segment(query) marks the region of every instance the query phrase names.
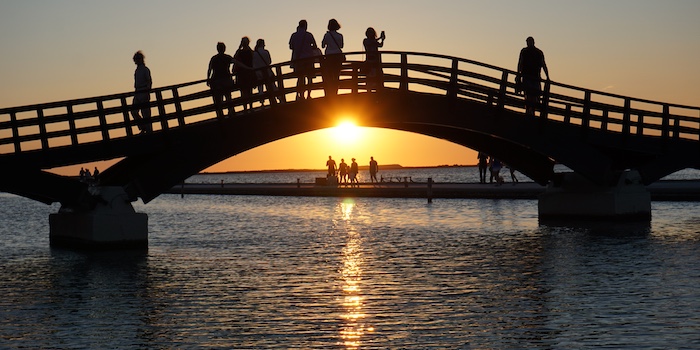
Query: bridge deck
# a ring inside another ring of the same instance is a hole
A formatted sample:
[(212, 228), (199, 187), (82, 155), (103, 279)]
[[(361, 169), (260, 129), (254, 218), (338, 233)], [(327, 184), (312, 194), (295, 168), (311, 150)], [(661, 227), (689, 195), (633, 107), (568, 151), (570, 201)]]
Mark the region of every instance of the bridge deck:
[[(626, 169), (636, 169), (646, 185), (678, 170), (691, 167), (700, 168), (700, 108), (622, 96), (549, 81), (543, 82), (543, 95), (534, 115), (526, 114), (524, 97), (516, 91), (515, 80), (517, 72), (470, 60), (436, 54), (383, 51), (382, 56), (383, 80), (375, 86), (363, 73), (363, 52), (347, 53), (340, 80), (338, 100), (367, 116), (360, 125), (421, 133), (485, 152), (508, 163), (539, 183), (551, 182), (554, 162), (563, 164), (595, 183), (608, 186)], [(316, 78), (309, 88), (314, 98), (301, 102), (295, 101), (297, 77), (289, 62), (272, 65), (275, 89), (247, 100), (234, 89), (230, 115), (224, 113), (225, 106), (215, 106), (204, 80), (153, 89), (150, 94), (153, 115), (148, 122), (153, 132), (142, 134), (129, 113), (135, 108), (128, 101), (134, 93), (128, 93), (0, 109), (0, 166), (13, 170), (0, 175), (0, 189), (49, 203), (79, 201), (83, 189), (67, 180), (46, 175), (46, 169), (103, 160), (122, 160), (102, 173), (104, 184), (126, 188), (131, 200), (142, 199), (147, 202), (184, 179), (220, 161), (263, 144), (306, 132), (334, 126), (327, 108), (331, 105), (324, 89), (322, 64), (315, 62)], [(287, 100), (284, 104), (262, 108), (259, 98)], [(53, 183), (42, 188), (26, 185), (30, 183)], [(243, 106), (253, 102), (253, 111), (243, 112)]]

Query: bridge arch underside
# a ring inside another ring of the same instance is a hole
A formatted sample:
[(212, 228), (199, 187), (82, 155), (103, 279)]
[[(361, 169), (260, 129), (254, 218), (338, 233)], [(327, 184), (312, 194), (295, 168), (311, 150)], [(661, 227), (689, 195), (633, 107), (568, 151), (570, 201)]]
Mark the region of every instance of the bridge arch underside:
[[(633, 168), (639, 171), (646, 185), (676, 171), (700, 164), (696, 147), (692, 142), (662, 140), (653, 137), (629, 135), (621, 139), (619, 134), (582, 128), (576, 125), (529, 116), (492, 105), (432, 94), (386, 89), (380, 93), (345, 94), (332, 98), (320, 98), (284, 104), (222, 119), (218, 119), (150, 134), (143, 134), (132, 140), (113, 141), (106, 153), (104, 145), (86, 145), (84, 149), (72, 149), (42, 157), (44, 163), (54, 166), (71, 164), (70, 157), (79, 157), (79, 162), (86, 162), (86, 156), (94, 161), (125, 157), (101, 174), (101, 185), (123, 187), (132, 201), (140, 197), (144, 202), (148, 202), (199, 171), (237, 154), (286, 137), (335, 126), (340, 115), (353, 115), (359, 126), (385, 128), (417, 133), (442, 139), (489, 154), (500, 159), (540, 184), (545, 184), (557, 178), (552, 169), (555, 163), (563, 164), (592, 182), (601, 185), (614, 185), (622, 171)], [(4, 180), (4, 190), (44, 202), (78, 203), (84, 197), (85, 187), (76, 180), (49, 174), (37, 169), (27, 168)], [(34, 185), (18, 185), (31, 178)], [(48, 185), (37, 187), (36, 182), (44, 183), (48, 179)], [(26, 164), (35, 163), (32, 158)]]
[(697, 159), (685, 159), (676, 155), (684, 145), (662, 144), (649, 137), (629, 137), (623, 142), (619, 142), (619, 135), (592, 131), (583, 134), (579, 127), (542, 119), (480, 103), (421, 93), (387, 90), (378, 95), (369, 93), (341, 95), (333, 99), (319, 98), (303, 102), (286, 104), (236, 117), (204, 123), (181, 130), (173, 130), (167, 135), (161, 135), (160, 147), (153, 147), (151, 151), (129, 156), (103, 173), (103, 184), (124, 186), (130, 195), (141, 198), (147, 202), (194, 174), (229, 157), (271, 142), (307, 132), (336, 126), (339, 115), (354, 115), (359, 126), (386, 128), (422, 134), (442, 139), (493, 155), (540, 184), (545, 184), (556, 178), (552, 167), (559, 162), (599, 185), (613, 185), (620, 173), (627, 169), (638, 169), (647, 184), (675, 171), (698, 164)]

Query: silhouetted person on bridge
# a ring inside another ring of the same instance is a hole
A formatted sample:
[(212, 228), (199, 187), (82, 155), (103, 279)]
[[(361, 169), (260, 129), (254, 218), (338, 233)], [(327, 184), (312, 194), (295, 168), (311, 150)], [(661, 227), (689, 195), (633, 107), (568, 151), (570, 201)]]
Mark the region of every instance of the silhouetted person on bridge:
[(133, 60), (137, 67), (134, 74), (134, 84), (135, 92), (132, 104), (131, 114), (142, 133), (152, 131), (152, 126), (150, 120), (151, 114), (150, 105), (150, 91), (152, 87), (152, 81), (150, 69), (145, 64), (145, 57), (141, 51), (137, 51), (133, 56)]
[(369, 168), (370, 178), (373, 183), (378, 181), (376, 176), (378, 172), (378, 164), (376, 160), (375, 161), (373, 157), (370, 157)]
[(324, 79), (325, 95), (330, 96), (337, 95), (339, 82), (339, 77), (343, 62), (345, 61), (345, 55), (341, 52), (344, 45), (343, 35), (337, 32), (341, 27), (336, 19), (330, 19), (327, 28), (328, 30), (324, 36), (321, 47), (325, 48), (325, 60), (323, 61)]
[(212, 94), (218, 118), (223, 118), (222, 105), (224, 97), (228, 106), (228, 115), (231, 116), (233, 115), (231, 92), (233, 88), (233, 81), (230, 68), (233, 60), (232, 56), (225, 54), (226, 46), (223, 42), (217, 43), (217, 54), (210, 59), (207, 74), (207, 86), (211, 86)]
[(234, 73), (236, 76), (236, 82), (241, 93), (244, 103), (244, 110), (252, 109), (252, 90), (255, 84), (255, 77), (253, 69), (253, 51), (250, 46), (250, 39), (247, 37), (242, 37), (239, 47), (234, 56)]
[[(256, 79), (258, 86), (258, 94), (260, 94), (260, 103), (264, 106), (264, 100), (263, 89), (266, 89), (267, 94), (271, 104), (277, 104), (277, 99), (273, 95), (278, 89), (274, 79), (275, 75), (270, 67), (272, 61), (270, 53), (265, 47), (265, 41), (262, 39), (258, 39), (254, 48), (253, 61), (253, 67), (255, 70)], [(281, 102), (283, 101), (284, 95), (281, 95)]]
[(482, 152), (478, 152), (477, 159), (478, 157), (478, 167), (481, 185), (486, 183), (486, 174), (488, 167), (488, 155)]
[(307, 31), (308, 24), (306, 20), (300, 20), (296, 32), (291, 35), (289, 42), (289, 46), (292, 51), (293, 68), (297, 76), (297, 100), (302, 100), (306, 98), (310, 98), (310, 92), (306, 84), (311, 84), (313, 78), (314, 64), (313, 60), (307, 58), (314, 57), (314, 51), (317, 47), (315, 39), (313, 35)]
[(534, 38), (528, 37), (526, 40), (527, 46), (521, 50), (519, 57), (518, 68), (518, 74), (515, 82), (521, 86), (525, 96), (526, 114), (534, 115), (535, 108), (539, 103), (539, 99), (542, 94), (541, 81), (541, 72), (543, 69), (547, 80), (549, 80), (548, 70), (543, 53), (540, 49), (536, 48)]
[(385, 34), (383, 30), (378, 38), (374, 28), (370, 27), (365, 32), (366, 37), (363, 41), (363, 45), (365, 49), (366, 59), (364, 68), (367, 79), (367, 87), (368, 91), (377, 90), (383, 85), (383, 73), (382, 69), (381, 56), (378, 49), (384, 46)]
[(330, 177), (335, 177), (336, 173), (336, 163), (332, 158), (330, 155), (328, 158), (328, 161), (326, 162), (327, 170), (327, 176)]

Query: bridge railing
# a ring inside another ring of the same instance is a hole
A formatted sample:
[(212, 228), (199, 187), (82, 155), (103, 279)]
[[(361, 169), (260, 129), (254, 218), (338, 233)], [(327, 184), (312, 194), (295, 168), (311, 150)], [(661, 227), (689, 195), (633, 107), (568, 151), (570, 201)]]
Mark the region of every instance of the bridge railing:
[[(587, 89), (550, 81), (542, 81), (543, 93), (534, 116), (544, 121), (555, 121), (580, 126), (582, 130), (594, 129), (627, 135), (636, 135), (655, 136), (665, 139), (679, 139), (700, 140), (700, 107), (652, 101)], [(470, 60), (433, 54), (405, 52), (382, 52), (385, 74), (386, 86), (397, 85), (399, 89), (414, 91), (422, 91), (482, 102), (526, 114), (524, 96), (516, 93), (515, 79), (517, 72)]]
[[(131, 116), (133, 92), (112, 95), (0, 109), (0, 156), (94, 143), (108, 143), (113, 140), (138, 136), (140, 129)], [(534, 118), (580, 126), (582, 130), (595, 129), (616, 133), (652, 136), (668, 139), (700, 140), (700, 108), (633, 98), (548, 81), (543, 83), (543, 95)], [(514, 92), (516, 72), (471, 60), (436, 54), (381, 51), (383, 72), (381, 88), (443, 95), (449, 98), (469, 100), (522, 113), (526, 118), (524, 97)], [(171, 129), (224, 117), (213, 104), (211, 93), (204, 80), (156, 88), (150, 91), (152, 116), (149, 121), (154, 133), (167, 132)], [(288, 61), (271, 66), (277, 89), (261, 94), (254, 94), (248, 101), (234, 88), (231, 106), (237, 116), (247, 103), (252, 103), (254, 108), (258, 108), (273, 95), (281, 100), (293, 102), (296, 92), (296, 76)], [(345, 53), (348, 59), (343, 66), (339, 88), (339, 94), (368, 92), (370, 88), (364, 69), (364, 52)], [(316, 77), (309, 87), (314, 98), (324, 96), (323, 71), (321, 62), (315, 62)]]

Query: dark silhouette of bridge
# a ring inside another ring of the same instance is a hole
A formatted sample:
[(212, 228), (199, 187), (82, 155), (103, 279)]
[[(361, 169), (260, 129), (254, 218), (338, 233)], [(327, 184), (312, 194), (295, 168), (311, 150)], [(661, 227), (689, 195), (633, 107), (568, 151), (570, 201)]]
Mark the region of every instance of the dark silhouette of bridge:
[(153, 89), (151, 95), (153, 133), (139, 134), (137, 126), (130, 118), (130, 93), (0, 109), (0, 190), (47, 203), (59, 202), (64, 206), (89, 209), (96, 202), (87, 185), (75, 178), (51, 174), (45, 169), (94, 161), (122, 159), (101, 173), (100, 185), (122, 187), (131, 202), (140, 198), (146, 203), (190, 176), (229, 157), (264, 144), (302, 133), (335, 126), (339, 114), (353, 114), (359, 126), (384, 128), (424, 134), (488, 153), (512, 166), (540, 184), (556, 183), (558, 175), (553, 172), (554, 163), (563, 164), (592, 183), (601, 186), (613, 186), (625, 170), (636, 170), (646, 185), (683, 168), (700, 168), (700, 108), (633, 98), (548, 81), (544, 83), (544, 95), (535, 115), (526, 115), (523, 96), (516, 94), (514, 80), (517, 72), (465, 59), (433, 54), (406, 52), (382, 52), (384, 86), (378, 92), (369, 92), (361, 69), (363, 53), (346, 53), (338, 96), (324, 97), (322, 69), (316, 62), (317, 77), (311, 87), (315, 98), (294, 102), (296, 78), (288, 62), (272, 65), (279, 90), (265, 93), (267, 98), (284, 94), (289, 102), (263, 106), (255, 98), (253, 111), (243, 112), (244, 99), (234, 90), (233, 114), (218, 113), (204, 80)]

